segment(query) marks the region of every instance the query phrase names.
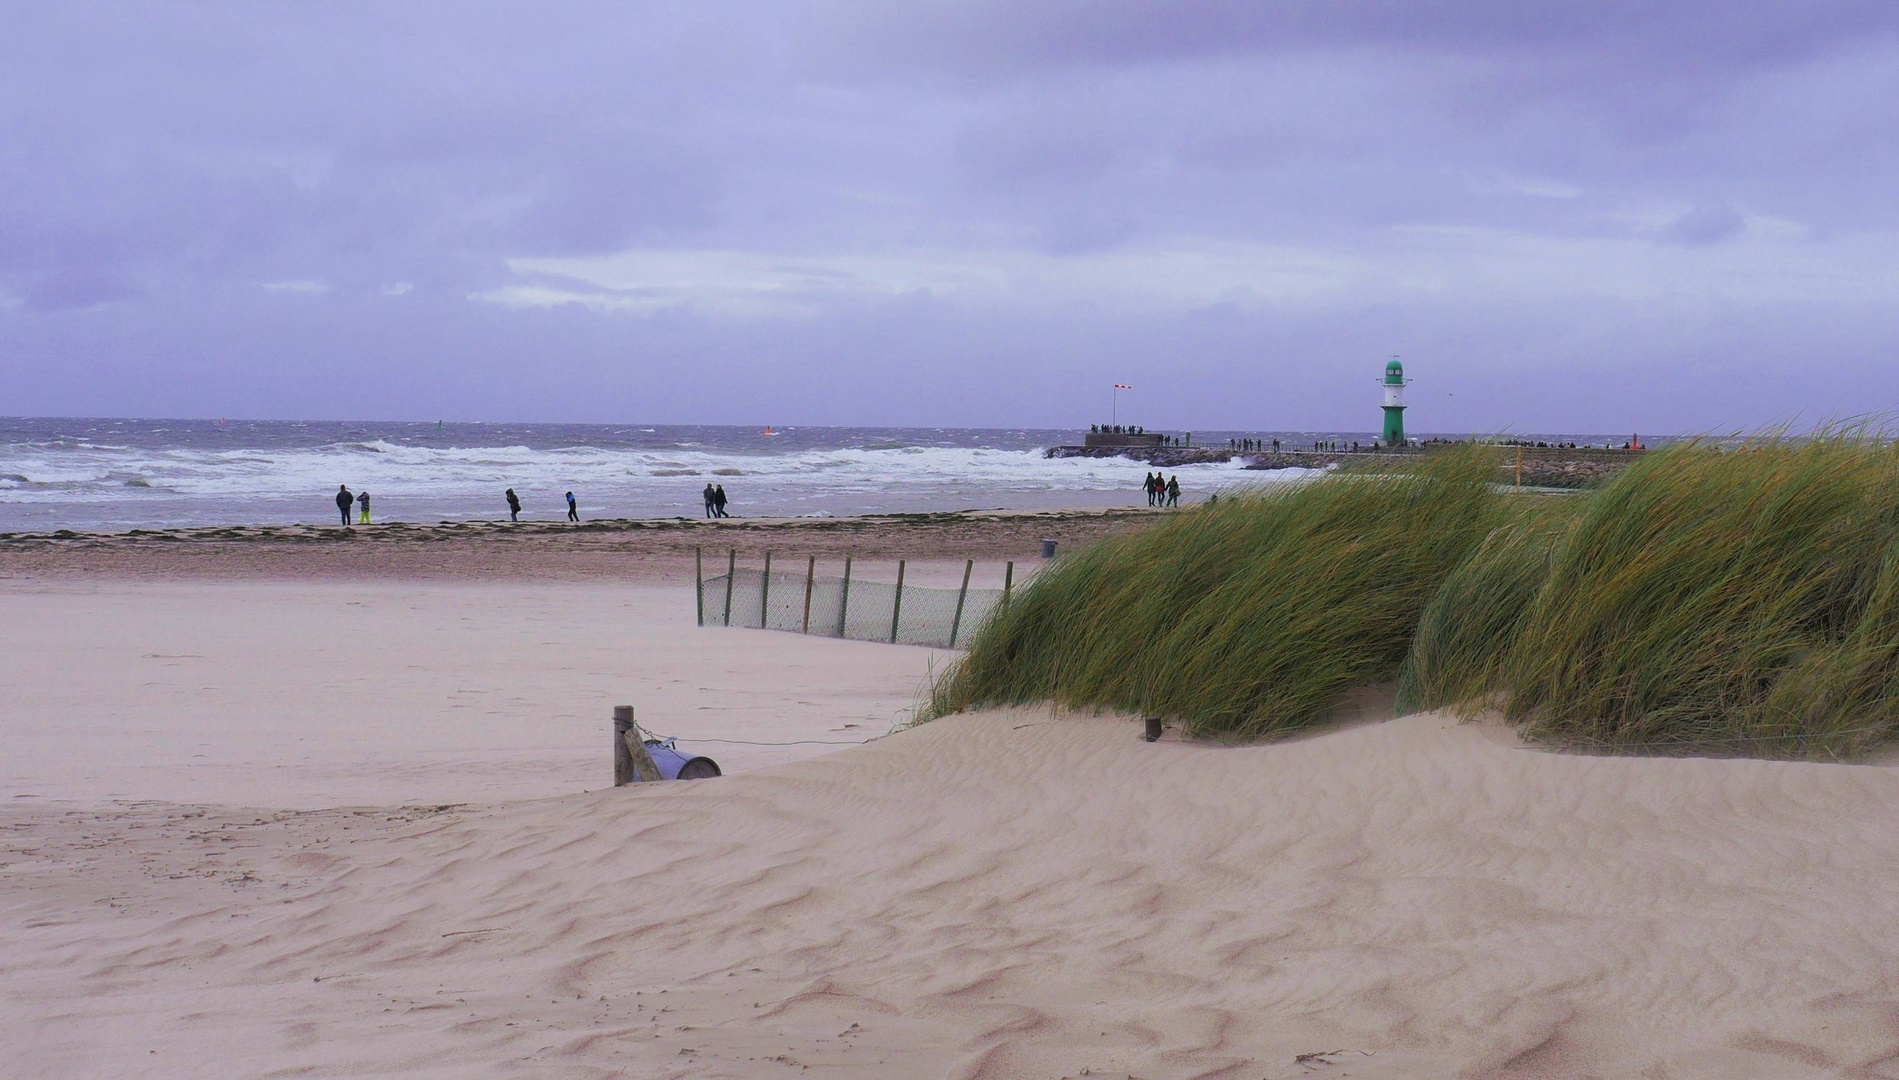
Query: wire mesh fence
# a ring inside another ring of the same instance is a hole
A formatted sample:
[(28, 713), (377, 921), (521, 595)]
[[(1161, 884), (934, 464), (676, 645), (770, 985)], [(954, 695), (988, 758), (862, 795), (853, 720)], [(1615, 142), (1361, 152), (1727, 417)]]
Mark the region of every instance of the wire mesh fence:
[(773, 566), (768, 555), (764, 568), (739, 567), (729, 561), (726, 574), (697, 577), (697, 613), (699, 625), (771, 629), (858, 640), (950, 648), (967, 643), (971, 634), (1008, 599), (1013, 585), (1014, 563), (1007, 563), (1003, 588), (973, 588), (968, 584), (975, 564), (966, 561), (960, 588), (929, 587), (905, 583), (906, 562), (898, 562), (895, 583), (854, 577), (849, 559), (841, 576), (816, 574), (814, 561)]

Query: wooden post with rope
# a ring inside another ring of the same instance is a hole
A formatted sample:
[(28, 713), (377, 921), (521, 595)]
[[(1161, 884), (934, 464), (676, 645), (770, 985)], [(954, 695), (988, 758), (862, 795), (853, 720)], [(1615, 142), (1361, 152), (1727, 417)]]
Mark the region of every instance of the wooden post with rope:
[(766, 550), (764, 557), (764, 567), (761, 579), (761, 614), (760, 629), (768, 629), (769, 609), (769, 595), (772, 554), (770, 550)]
[(635, 721), (633, 707), (629, 705), (613, 707), (614, 749), (614, 787), (623, 786), (630, 783), (656, 781), (662, 779), (660, 771), (646, 747), (643, 734)]
[(736, 567), (736, 547), (729, 550), (727, 578), (727, 587), (725, 591), (724, 613), (723, 624), (729, 627), (731, 623), (731, 610)]
[(837, 632), (837, 637), (841, 639), (846, 637), (848, 603), (851, 579), (852, 561), (852, 555), (847, 553), (842, 581), (840, 599), (840, 609)]
[(949, 641), (949, 648), (955, 648), (958, 637), (968, 588), (973, 568), (973, 560), (966, 560), (965, 572), (962, 579), (961, 587), (958, 593)]
[(889, 641), (893, 644), (897, 643), (901, 608), (902, 595), (906, 562), (900, 559), (898, 569), (893, 604), (893, 613)]
[(805, 593), (802, 624), (802, 632), (808, 635), (810, 624), (810, 615), (814, 589), (815, 577), (815, 556), (808, 556), (807, 583)]

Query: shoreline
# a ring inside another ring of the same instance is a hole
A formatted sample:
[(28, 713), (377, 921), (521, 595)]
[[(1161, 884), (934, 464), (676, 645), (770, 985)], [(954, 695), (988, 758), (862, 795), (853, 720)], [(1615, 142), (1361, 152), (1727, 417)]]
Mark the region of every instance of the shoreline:
[(393, 522), (366, 526), (308, 525), (206, 526), (118, 532), (0, 533), (0, 580), (90, 578), (149, 580), (204, 579), (402, 578), (424, 580), (691, 581), (695, 547), (707, 555), (737, 547), (741, 558), (761, 556), (768, 548), (780, 556), (813, 556), (823, 559), (1039, 560), (1040, 540), (1055, 539), (1062, 552), (1159, 521), (1167, 511), (1144, 507), (1051, 510), (979, 510), (828, 518), (604, 519), (574, 523), (550, 521)]

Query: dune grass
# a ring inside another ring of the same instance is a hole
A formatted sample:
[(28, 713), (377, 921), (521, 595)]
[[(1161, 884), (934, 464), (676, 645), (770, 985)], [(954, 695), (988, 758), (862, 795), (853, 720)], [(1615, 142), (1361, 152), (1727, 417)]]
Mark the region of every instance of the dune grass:
[(1491, 703), (1504, 687), (1501, 672), (1532, 604), (1549, 577), (1551, 559), (1560, 543), (1572, 532), (1586, 502), (1582, 496), (1558, 498), (1535, 497), (1512, 500), (1505, 519), (1441, 583), (1421, 616), (1399, 679), (1395, 704), (1398, 714), (1461, 706), (1473, 711)]
[(1727, 446), (1692, 442), (1648, 453), (1599, 490), (1565, 497), (1515, 496), (1485, 484), (1494, 463), (1473, 453), (1430, 458), (1404, 475), (1339, 475), (1180, 514), (1149, 532), (1108, 540), (1053, 567), (977, 634), (967, 657), (935, 684), (928, 712), (1041, 701), (1165, 716), (1196, 736), (1241, 740), (1288, 734), (1323, 721), (1349, 689), (1397, 677), (1399, 710), (1498, 708), (1530, 738), (1558, 745), (1624, 752), (1834, 758), (1858, 754), (1899, 735), (1899, 449), (1857, 432)]
[[(1499, 665), (1460, 688), (1467, 694), (1502, 692), (1506, 716), (1533, 738), (1562, 743), (1657, 752), (1744, 753), (1765, 756), (1849, 755), (1888, 739), (1899, 720), (1899, 453), (1872, 440), (1850, 435), (1800, 440), (1766, 439), (1733, 450), (1692, 443), (1652, 453), (1581, 504), (1576, 522), (1548, 549), (1545, 578), (1526, 607)], [(1486, 646), (1474, 637), (1454, 648), (1461, 654)]]
[(1429, 457), (1401, 474), (1339, 474), (1264, 494), (1237, 495), (1178, 515), (1149, 531), (1107, 540), (1050, 568), (973, 638), (968, 656), (935, 685), (930, 711), (937, 715), (976, 706), (1046, 701), (1166, 716), (1193, 735), (1249, 740), (1289, 733), (1321, 721), (1353, 687), (1396, 677), (1412, 640), (1420, 613), (1446, 575), (1505, 518), (1505, 501), (1488, 483), (1496, 466), (1491, 452), (1475, 450)]

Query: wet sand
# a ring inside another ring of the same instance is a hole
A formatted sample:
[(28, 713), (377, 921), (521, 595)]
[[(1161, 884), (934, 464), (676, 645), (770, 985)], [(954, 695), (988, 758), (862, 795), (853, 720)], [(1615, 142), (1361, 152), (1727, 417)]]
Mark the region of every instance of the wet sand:
[(616, 520), (579, 523), (482, 521), (360, 526), (285, 526), (217, 527), (94, 534), (70, 533), (0, 534), (0, 578), (95, 578), (159, 580), (311, 577), (540, 581), (691, 581), (695, 548), (713, 565), (734, 548), (753, 561), (771, 549), (781, 558), (817, 557), (838, 563), (848, 554), (865, 560), (1037, 560), (1044, 537), (1058, 540), (1058, 550), (1069, 551), (1118, 532), (1152, 525), (1167, 511), (1131, 508), (1048, 511), (989, 511), (812, 519)]

